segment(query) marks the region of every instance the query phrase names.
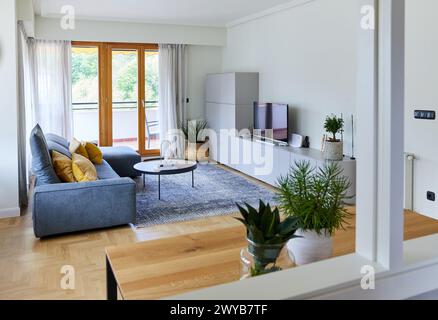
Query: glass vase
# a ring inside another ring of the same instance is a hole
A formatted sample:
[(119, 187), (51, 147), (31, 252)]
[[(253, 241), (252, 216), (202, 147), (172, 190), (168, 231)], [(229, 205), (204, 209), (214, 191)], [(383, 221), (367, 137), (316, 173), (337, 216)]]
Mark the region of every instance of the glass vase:
[(240, 255), (241, 268), (240, 273), (241, 279), (262, 275), (295, 267), (294, 257), (288, 251), (285, 244), (267, 245), (269, 244), (257, 244), (248, 239), (248, 246), (242, 249)]

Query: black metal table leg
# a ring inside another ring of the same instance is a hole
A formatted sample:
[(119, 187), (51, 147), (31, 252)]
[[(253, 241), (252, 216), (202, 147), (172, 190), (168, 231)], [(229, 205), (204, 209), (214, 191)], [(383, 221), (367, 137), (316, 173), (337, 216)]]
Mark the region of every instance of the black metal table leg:
[(106, 258), (106, 272), (107, 292), (107, 300), (117, 300), (117, 283), (112, 269), (107, 257)]
[(144, 190), (146, 187), (145, 182), (145, 178), (146, 174), (143, 174), (143, 186)]
[(194, 169), (192, 172), (192, 188), (194, 188)]
[(159, 173), (158, 178), (158, 190), (159, 200), (161, 200), (161, 192), (160, 179), (161, 181), (160, 176), (161, 176)]

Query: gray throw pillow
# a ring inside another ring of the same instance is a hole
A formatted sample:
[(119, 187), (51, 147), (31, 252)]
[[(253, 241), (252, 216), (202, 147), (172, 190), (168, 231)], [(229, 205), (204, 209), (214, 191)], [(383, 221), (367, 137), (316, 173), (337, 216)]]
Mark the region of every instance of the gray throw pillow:
[(41, 127), (37, 124), (31, 132), (30, 137), (30, 144), (32, 155), (32, 168), (37, 180), (38, 185), (58, 183), (62, 183), (61, 182), (55, 172), (53, 166), (49, 150), (43, 133)]
[(56, 151), (70, 158), (70, 159), (72, 158), (72, 154), (70, 153), (69, 149), (61, 145), (54, 141), (48, 140), (47, 138), (47, 145), (51, 156), (51, 151)]
[(69, 144), (67, 140), (67, 139), (64, 138), (58, 135), (52, 133), (48, 133), (44, 135), (47, 142), (52, 141), (66, 148), (67, 149), (69, 148)]

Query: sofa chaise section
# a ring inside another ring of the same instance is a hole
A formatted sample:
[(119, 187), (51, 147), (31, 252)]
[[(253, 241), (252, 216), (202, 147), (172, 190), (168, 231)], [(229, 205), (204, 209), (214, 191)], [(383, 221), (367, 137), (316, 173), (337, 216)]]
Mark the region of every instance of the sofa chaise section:
[(141, 173), (134, 169), (134, 165), (141, 162), (141, 156), (131, 148), (124, 146), (118, 147), (101, 147), (103, 157), (116, 172), (122, 177), (137, 177), (141, 175)]

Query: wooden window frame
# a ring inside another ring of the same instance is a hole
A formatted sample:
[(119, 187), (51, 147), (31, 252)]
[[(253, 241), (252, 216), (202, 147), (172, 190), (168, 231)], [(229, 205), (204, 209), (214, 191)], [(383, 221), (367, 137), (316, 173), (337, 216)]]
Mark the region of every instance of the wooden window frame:
[(119, 49), (136, 50), (138, 55), (138, 95), (137, 99), (138, 109), (138, 152), (143, 156), (159, 156), (160, 150), (146, 150), (145, 138), (145, 124), (146, 116), (144, 108), (145, 92), (145, 51), (155, 50), (158, 51), (158, 44), (125, 43), (109, 42), (72, 41), (72, 47), (98, 47), (99, 73), (99, 145), (104, 146), (113, 146), (113, 124), (112, 101), (112, 53), (113, 49)]

